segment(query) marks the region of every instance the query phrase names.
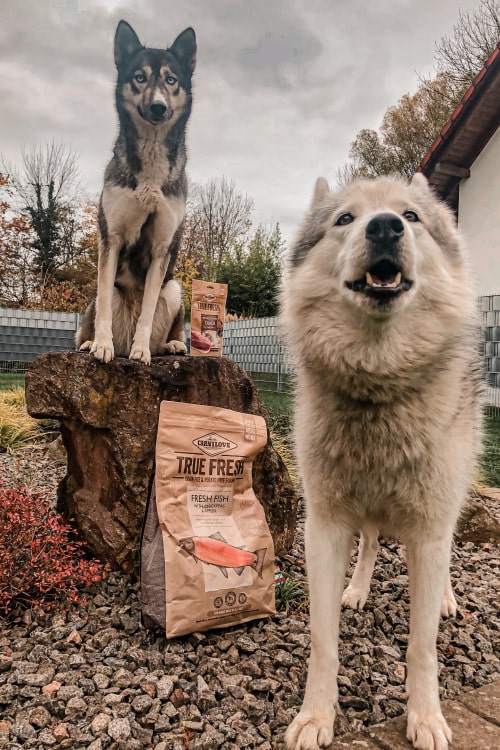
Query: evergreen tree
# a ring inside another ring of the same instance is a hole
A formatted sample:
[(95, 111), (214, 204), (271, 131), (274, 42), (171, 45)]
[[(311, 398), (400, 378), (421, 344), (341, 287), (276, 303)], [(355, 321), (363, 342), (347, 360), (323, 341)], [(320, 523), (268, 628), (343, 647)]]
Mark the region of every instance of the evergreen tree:
[(226, 256), (220, 267), (217, 281), (228, 284), (227, 312), (240, 315), (258, 317), (275, 316), (278, 311), (277, 297), (281, 276), (284, 244), (278, 223), (273, 230), (269, 231), (260, 224), (246, 245), (237, 243)]

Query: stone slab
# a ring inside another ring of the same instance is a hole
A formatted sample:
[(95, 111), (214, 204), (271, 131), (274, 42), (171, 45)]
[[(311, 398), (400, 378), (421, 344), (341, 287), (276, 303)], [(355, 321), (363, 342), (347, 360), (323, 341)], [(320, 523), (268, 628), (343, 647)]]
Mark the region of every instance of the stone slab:
[[(467, 710), (463, 704), (457, 701), (446, 701), (442, 705), (444, 715), (448, 722), (453, 734), (453, 742), (450, 750), (498, 750), (500, 746), (500, 729), (495, 725), (485, 720), (479, 716)], [(412, 750), (412, 744), (406, 740), (406, 716), (374, 727), (370, 732), (370, 737), (384, 750)]]
[[(500, 679), (497, 679), (495, 682), (464, 694), (459, 700), (470, 710), (485, 719), (500, 726)], [(497, 747), (500, 747), (500, 739)]]
[(380, 745), (374, 743), (369, 737), (358, 734), (350, 734), (338, 738), (329, 746), (328, 750), (380, 750)]

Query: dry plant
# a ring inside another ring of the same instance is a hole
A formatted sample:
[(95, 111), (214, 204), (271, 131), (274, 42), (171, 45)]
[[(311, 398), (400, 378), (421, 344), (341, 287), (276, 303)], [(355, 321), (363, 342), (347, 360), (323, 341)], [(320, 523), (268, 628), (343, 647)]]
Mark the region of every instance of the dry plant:
[(38, 421), (28, 415), (26, 411), (24, 392), (24, 388), (19, 387), (0, 392), (0, 451), (12, 451), (24, 447), (29, 443), (42, 435), (42, 428)]

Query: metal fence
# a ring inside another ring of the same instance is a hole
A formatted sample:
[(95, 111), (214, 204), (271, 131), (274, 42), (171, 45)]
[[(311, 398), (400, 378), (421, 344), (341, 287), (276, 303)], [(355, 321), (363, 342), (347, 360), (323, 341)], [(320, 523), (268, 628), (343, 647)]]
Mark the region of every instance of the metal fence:
[[(0, 308), (0, 372), (25, 372), (31, 360), (45, 351), (61, 351), (74, 349), (74, 335), (80, 320), (79, 314), (17, 310)], [(226, 322), (224, 330), (223, 353), (250, 374), (260, 390), (280, 393), (288, 391), (292, 377), (292, 370), (280, 334), (278, 319), (274, 317)], [(482, 333), (481, 349), (485, 367), (487, 406), (500, 413), (500, 294), (480, 297), (479, 302), (482, 318)]]
[(480, 306), (482, 317), (482, 321), (483, 341), (481, 342), (482, 354), (484, 359), (486, 382), (486, 397), (488, 409), (500, 410), (500, 295), (488, 295), (480, 298)]
[(261, 390), (282, 393), (289, 388), (291, 381), (292, 369), (287, 358), (285, 349), (280, 333), (278, 318), (273, 317), (234, 321), (227, 322), (224, 327), (223, 354), (231, 359), (243, 369), (250, 374), (256, 385)]
[(74, 336), (79, 323), (80, 315), (72, 313), (49, 312), (0, 308), (0, 372), (25, 372), (28, 368), (30, 362), (40, 354), (49, 351), (66, 351), (74, 348)]

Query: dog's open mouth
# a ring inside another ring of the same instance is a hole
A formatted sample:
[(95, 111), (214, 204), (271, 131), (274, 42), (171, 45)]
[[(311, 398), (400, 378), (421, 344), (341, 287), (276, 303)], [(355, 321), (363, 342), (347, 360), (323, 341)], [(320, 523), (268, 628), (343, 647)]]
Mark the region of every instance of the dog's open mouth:
[(346, 281), (346, 287), (355, 292), (359, 292), (380, 302), (389, 301), (404, 292), (409, 290), (413, 283), (410, 279), (403, 277), (401, 268), (392, 260), (386, 258), (378, 261), (367, 269), (363, 277), (354, 281)]

